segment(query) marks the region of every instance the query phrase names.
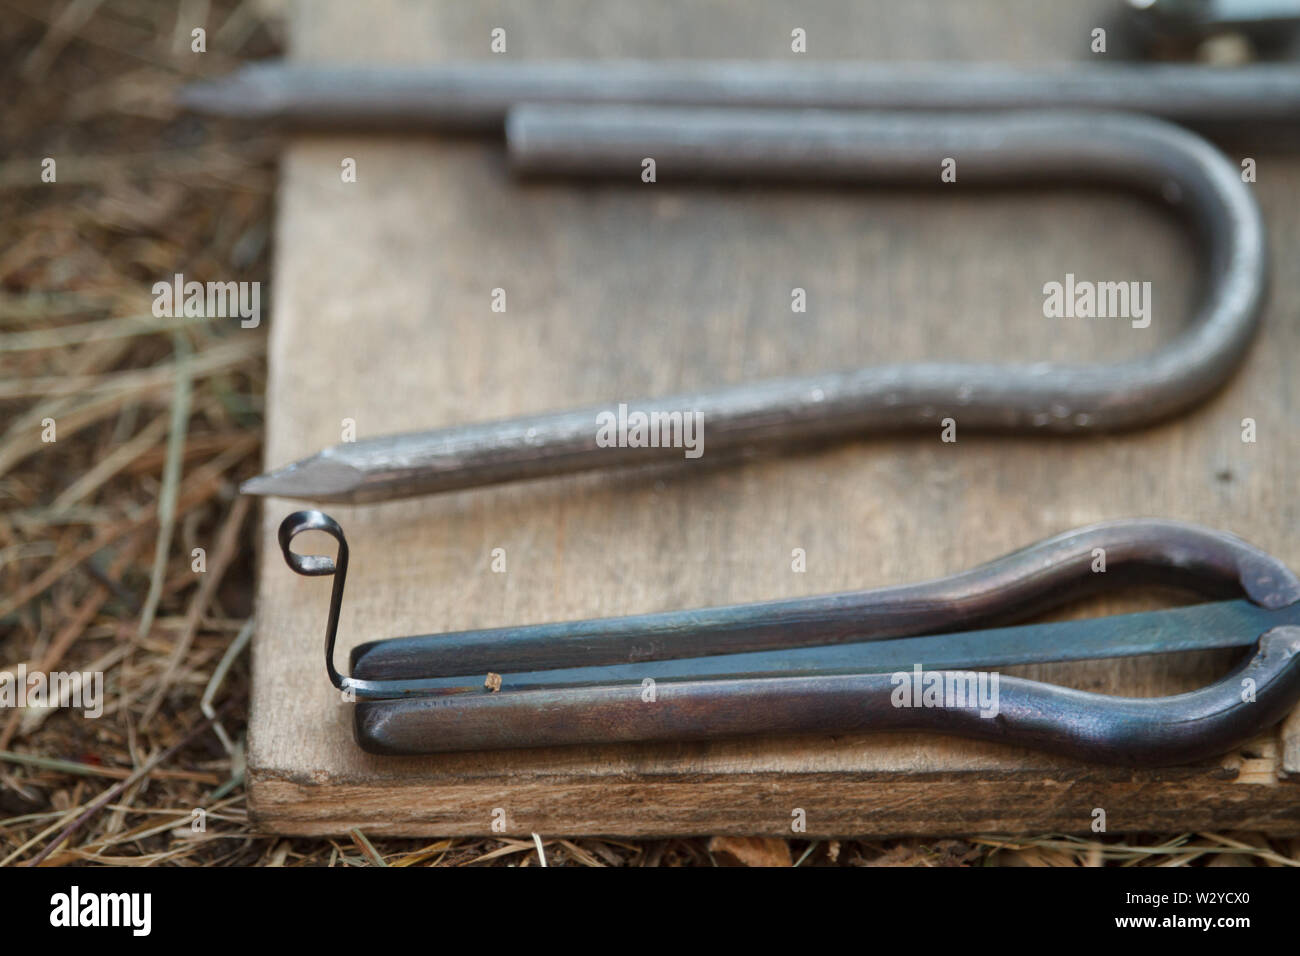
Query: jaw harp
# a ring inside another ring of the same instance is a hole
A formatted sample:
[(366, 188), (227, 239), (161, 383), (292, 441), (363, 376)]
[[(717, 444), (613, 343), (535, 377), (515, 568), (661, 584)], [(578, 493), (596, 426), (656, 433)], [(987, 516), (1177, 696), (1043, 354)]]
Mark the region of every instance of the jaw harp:
[[(349, 551), (340, 525), (320, 511), (289, 514), (277, 536), (286, 561), (297, 574), (335, 576), (325, 636), (328, 678), (355, 703), (355, 739), (368, 752), (395, 755), (586, 744), (694, 740), (759, 735), (893, 731), (928, 731), (1021, 745), (1095, 762), (1147, 766), (1187, 763), (1229, 751), (1281, 720), (1300, 698), (1300, 579), (1275, 558), (1229, 534), (1170, 520), (1123, 520), (1068, 531), (966, 572), (919, 584), (798, 599), (616, 618), (426, 635), (363, 643), (352, 652), (349, 678), (335, 670), (333, 655)], [(1246, 646), (1252, 651), (1229, 675), (1199, 690), (1167, 697), (1131, 698), (1102, 695), (989, 672), (999, 666)], [(1138, 583), (1179, 586), (1214, 601), (1152, 612), (1017, 626), (1005, 626), (1090, 592)], [(324, 531), (339, 543), (336, 558), (292, 551), (293, 537), (307, 530)], [(488, 676), (499, 677), (499, 690), (484, 686)]]

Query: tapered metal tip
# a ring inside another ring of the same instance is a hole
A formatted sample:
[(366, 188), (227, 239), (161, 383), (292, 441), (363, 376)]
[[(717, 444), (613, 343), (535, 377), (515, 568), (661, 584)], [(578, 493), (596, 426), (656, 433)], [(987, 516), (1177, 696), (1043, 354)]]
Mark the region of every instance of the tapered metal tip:
[(271, 496), (320, 501), (347, 501), (362, 483), (363, 475), (357, 468), (321, 455), (317, 455), (252, 478), (240, 484), (240, 492), (248, 495)]

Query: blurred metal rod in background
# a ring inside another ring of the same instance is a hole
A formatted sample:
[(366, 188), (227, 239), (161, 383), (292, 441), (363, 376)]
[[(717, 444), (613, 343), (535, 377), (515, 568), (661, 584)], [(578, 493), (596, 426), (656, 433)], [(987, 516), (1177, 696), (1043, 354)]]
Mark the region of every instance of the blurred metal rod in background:
[(510, 109), (525, 103), (603, 104), (930, 111), (973, 111), (1094, 109), (1140, 112), (1194, 127), (1267, 123), (1300, 124), (1300, 66), (1270, 64), (1226, 69), (1177, 64), (1159, 65), (1120, 63), (1091, 66), (1035, 67), (990, 64), (706, 61), (685, 59), (668, 61), (483, 61), (395, 66), (316, 65), (281, 61), (252, 65), (219, 80), (194, 84), (181, 92), (182, 105), (206, 113), (315, 126), (420, 127), (469, 130), (499, 128)]

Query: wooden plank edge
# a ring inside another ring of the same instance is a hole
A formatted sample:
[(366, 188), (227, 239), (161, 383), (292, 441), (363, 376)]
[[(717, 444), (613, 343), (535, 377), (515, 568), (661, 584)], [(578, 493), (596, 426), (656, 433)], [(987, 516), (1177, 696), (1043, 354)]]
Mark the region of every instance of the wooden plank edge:
[[(601, 778), (575, 776), (437, 783), (319, 783), (258, 772), (250, 782), (250, 816), (258, 830), (296, 836), (340, 835), (357, 826), (368, 834), (400, 836), (604, 835), (634, 837), (704, 835), (763, 835), (801, 838), (826, 837), (962, 836), (977, 833), (1091, 833), (1097, 807), (1106, 812), (1106, 833), (1246, 828), (1276, 835), (1300, 835), (1300, 787), (1261, 772), (1239, 773), (1227, 766), (1217, 773), (1195, 768), (1182, 772), (946, 772), (933, 774), (769, 773)], [(802, 810), (803, 832), (791, 827)]]

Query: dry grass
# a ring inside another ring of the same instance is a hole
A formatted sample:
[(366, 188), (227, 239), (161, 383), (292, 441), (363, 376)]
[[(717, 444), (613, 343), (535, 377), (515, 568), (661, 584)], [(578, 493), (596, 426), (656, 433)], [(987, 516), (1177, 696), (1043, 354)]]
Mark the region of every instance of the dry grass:
[[(246, 821), (241, 758), (249, 680), (246, 650), (252, 606), (252, 524), (236, 484), (258, 471), (264, 385), (264, 331), (240, 331), (234, 323), (161, 320), (151, 317), (152, 283), (178, 272), (193, 280), (268, 280), (275, 142), (263, 133), (174, 115), (168, 92), (195, 74), (225, 72), (240, 58), (274, 53), (278, 31), (256, 2), (21, 0), (0, 16), (0, 56), (9, 86), (0, 167), (0, 428), (0, 670), (103, 671), (106, 711), (98, 721), (65, 710), (0, 709), (0, 863), (168, 865), (489, 865), (686, 866), (789, 857), (795, 865), (1080, 865), (1297, 864), (1300, 844), (1247, 834), (1190, 834), (1095, 841), (1070, 838), (790, 842), (789, 846), (718, 840), (509, 839), (373, 840), (358, 832), (339, 840), (286, 839), (252, 833)], [(206, 18), (211, 42), (204, 57), (175, 46), (178, 12)], [(58, 184), (40, 182), (41, 159), (57, 159)], [(206, 548), (206, 573), (193, 573), (190, 554)], [(57, 421), (56, 442), (40, 440), (46, 417)], [(206, 812), (206, 830), (192, 826), (198, 808)]]

